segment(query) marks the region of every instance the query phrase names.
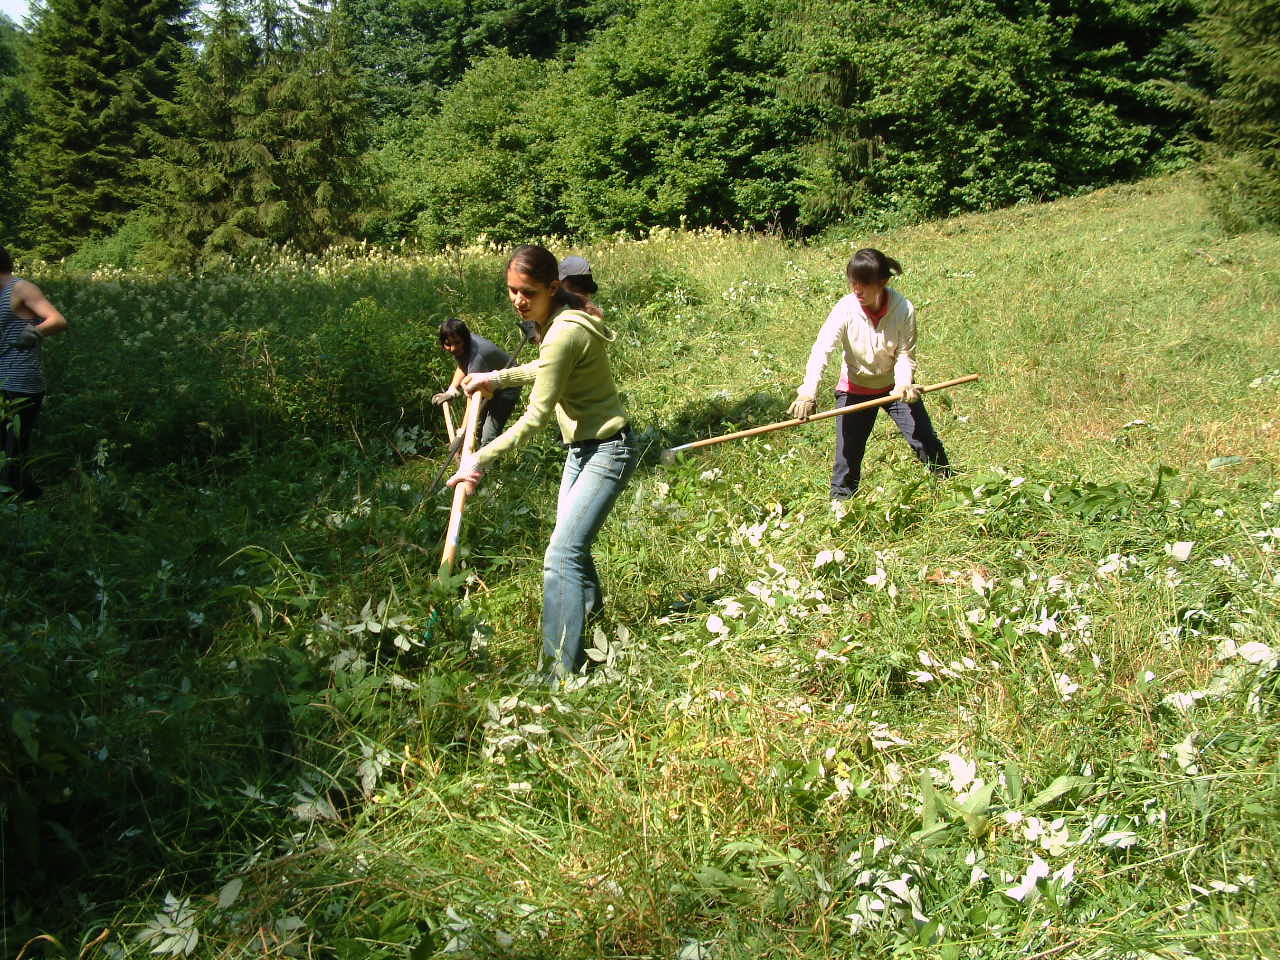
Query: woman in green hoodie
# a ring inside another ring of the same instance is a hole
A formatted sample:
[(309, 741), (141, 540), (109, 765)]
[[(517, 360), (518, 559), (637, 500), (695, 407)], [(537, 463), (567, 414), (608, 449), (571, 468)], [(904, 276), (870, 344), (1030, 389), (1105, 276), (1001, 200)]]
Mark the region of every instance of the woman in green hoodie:
[(514, 251), (506, 267), (508, 297), (522, 321), (532, 321), (541, 339), (538, 359), (526, 365), (470, 375), (461, 384), (467, 394), (533, 384), (526, 410), (515, 424), (462, 462), (448, 484), (478, 483), (486, 468), (497, 458), (532, 435), (555, 412), (567, 452), (558, 501), (556, 524), (544, 557), (543, 650), (562, 673), (574, 673), (584, 665), (583, 633), (587, 617), (601, 606), (603, 598), (590, 547), (637, 463), (637, 450), (608, 365), (607, 346), (616, 336), (604, 324), (599, 308), (561, 286), (556, 257), (543, 247), (525, 244)]

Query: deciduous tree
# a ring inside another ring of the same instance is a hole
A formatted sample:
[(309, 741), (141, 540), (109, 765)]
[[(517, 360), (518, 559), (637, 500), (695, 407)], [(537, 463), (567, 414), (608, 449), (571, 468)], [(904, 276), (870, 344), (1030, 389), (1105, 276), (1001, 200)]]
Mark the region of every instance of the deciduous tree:
[(458, 81), (468, 67), (497, 50), (514, 57), (546, 60), (569, 55), (609, 23), (628, 14), (635, 0), (347, 0), (345, 9), (354, 30), (353, 55), (370, 76), (375, 113), (385, 121), (422, 105), (435, 104), (444, 90)]

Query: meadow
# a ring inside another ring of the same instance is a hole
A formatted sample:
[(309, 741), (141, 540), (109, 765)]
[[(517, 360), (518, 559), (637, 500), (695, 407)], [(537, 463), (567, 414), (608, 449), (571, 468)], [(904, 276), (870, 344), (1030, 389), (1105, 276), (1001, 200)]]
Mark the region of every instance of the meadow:
[[(662, 958), (666, 960), (911, 956), (944, 958), (1254, 958), (1280, 953), (1280, 626), (1280, 237), (1220, 232), (1187, 174), (877, 234), (842, 227), (804, 245), (766, 234), (668, 231), (571, 250), (591, 259), (616, 340), (613, 367), (647, 452), (596, 547), (609, 605), (593, 632), (593, 671), (558, 691), (536, 682), (541, 569), (563, 454), (551, 430), (492, 472), (466, 510), (461, 573), (436, 577), (449, 494), (432, 488), (443, 461), (442, 422), (428, 398), (449, 376), (433, 327), (448, 314), (512, 348), (518, 336), (500, 281), (505, 252), (483, 244), (438, 255), (369, 248), (249, 264), (228, 273), (164, 277), (39, 266), (30, 273), (74, 325), (46, 351), (52, 387), (39, 442), (44, 500), (0, 506), (10, 562), (0, 587), (0, 649), (5, 671), (0, 756), (5, 956)], [(861, 493), (840, 510), (827, 501), (832, 425), (821, 422), (659, 464), (665, 446), (785, 417), (816, 329), (844, 288), (843, 263), (865, 245), (881, 247), (907, 268), (896, 284), (919, 308), (921, 382), (977, 373), (982, 378), (926, 401), (958, 474), (933, 481), (882, 417), (869, 447)]]

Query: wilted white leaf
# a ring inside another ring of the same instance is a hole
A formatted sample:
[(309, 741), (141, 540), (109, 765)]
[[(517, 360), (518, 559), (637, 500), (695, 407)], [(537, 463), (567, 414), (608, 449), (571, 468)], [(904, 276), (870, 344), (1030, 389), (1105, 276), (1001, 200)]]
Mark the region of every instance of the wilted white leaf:
[(1132, 831), (1110, 831), (1099, 838), (1098, 843), (1105, 847), (1115, 849), (1126, 849), (1134, 846), (1140, 842), (1138, 835)]
[(243, 886), (243, 880), (240, 878), (235, 878), (224, 885), (220, 890), (217, 903), (219, 909), (227, 909), (234, 904), (240, 893)]
[(1037, 890), (1037, 886), (1039, 881), (1050, 876), (1051, 871), (1047, 863), (1037, 855), (1033, 855), (1033, 860), (1025, 875), (1017, 885), (1006, 890), (1006, 895), (1017, 902), (1023, 902)]
[(976, 763), (954, 753), (944, 753), (939, 758), (948, 764), (951, 789), (958, 793), (974, 781), (976, 774)]
[(713, 960), (714, 954), (714, 942), (708, 941), (687, 940), (680, 948), (675, 956), (675, 960)]

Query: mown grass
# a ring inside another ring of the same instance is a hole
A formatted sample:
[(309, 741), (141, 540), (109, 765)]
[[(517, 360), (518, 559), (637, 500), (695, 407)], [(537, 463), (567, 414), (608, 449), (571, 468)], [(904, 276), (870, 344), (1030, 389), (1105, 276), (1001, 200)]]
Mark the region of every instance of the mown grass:
[[(1280, 544), (1276, 414), (1280, 375), (1280, 240), (1216, 233), (1189, 179), (1172, 177), (1066, 201), (802, 246), (765, 236), (673, 233), (588, 249), (617, 340), (614, 365), (648, 452), (597, 548), (610, 602), (597, 642), (602, 665), (584, 683), (555, 693), (535, 684), (541, 564), (562, 456), (548, 435), (494, 472), (467, 510), (464, 581), (440, 584), (433, 577), (446, 498), (427, 490), (439, 467), (438, 426), (423, 398), (447, 375), (425, 319), (456, 311), (508, 343), (497, 251), (466, 251), (450, 259), (370, 256), (200, 280), (38, 278), (79, 327), (54, 362), (62, 395), (42, 440), (65, 479), (45, 504), (7, 515), (19, 575), (4, 583), (7, 652), (35, 670), (13, 696), (6, 758), (31, 809), (6, 806), (8, 875), (7, 949), (41, 929), (115, 955), (281, 956), (742, 957), (1256, 957), (1276, 952), (1277, 548)], [(923, 382), (976, 371), (982, 381), (931, 397), (930, 410), (960, 473), (946, 484), (929, 480), (882, 418), (869, 451), (862, 493), (839, 515), (826, 502), (829, 423), (722, 446), (664, 469), (655, 460), (664, 446), (783, 416), (817, 327), (843, 288), (843, 262), (861, 245), (881, 246), (908, 268), (898, 285), (920, 308)], [(118, 353), (123, 327), (102, 309), (125, 300), (176, 330)], [(203, 401), (200, 415), (166, 399), (166, 376)], [(38, 844), (23, 850), (13, 830), (38, 823)], [(122, 408), (148, 426), (122, 427)]]

